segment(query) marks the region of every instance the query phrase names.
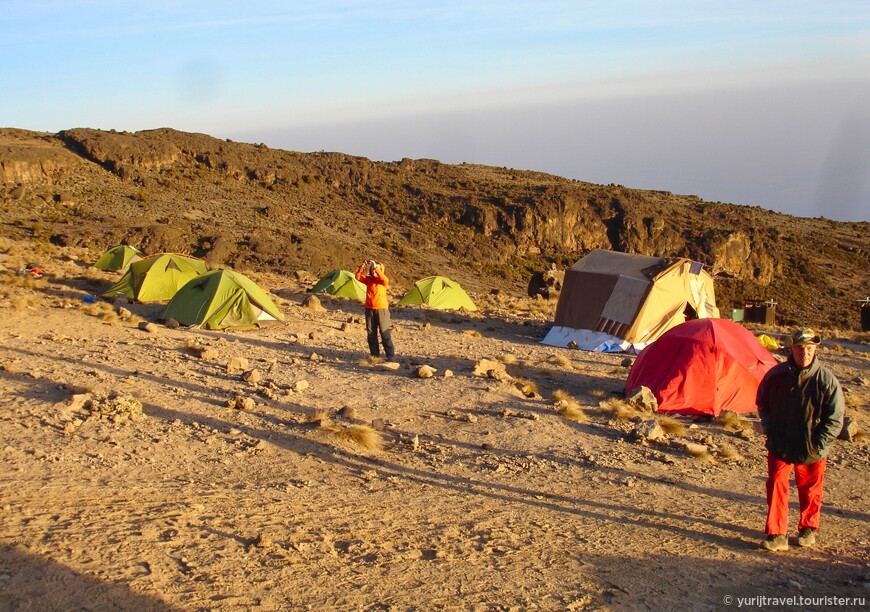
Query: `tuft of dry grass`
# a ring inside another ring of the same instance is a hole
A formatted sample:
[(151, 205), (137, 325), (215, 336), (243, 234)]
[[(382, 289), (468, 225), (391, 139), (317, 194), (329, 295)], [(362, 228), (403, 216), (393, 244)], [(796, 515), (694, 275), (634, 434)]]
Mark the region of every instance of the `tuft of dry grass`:
[(516, 363), (517, 359), (515, 355), (509, 354), (504, 354), (497, 357), (496, 359), (502, 363), (506, 365), (510, 365)]
[(471, 329), (473, 330), (466, 330), (462, 332), (464, 335), (477, 338), (481, 338), (483, 336), (482, 335), (479, 331)]
[(737, 432), (752, 428), (751, 427), (751, 423), (736, 413), (728, 411), (722, 412), (716, 420), (728, 431)]
[(339, 440), (351, 443), (370, 451), (380, 451), (383, 446), (382, 436), (378, 431), (367, 425), (359, 425), (343, 426), (327, 421), (321, 421), (320, 430)]
[(372, 366), (377, 365), (381, 363), (384, 363), (384, 359), (381, 357), (368, 356), (361, 359), (356, 363), (361, 366)]
[(667, 416), (662, 416), (657, 419), (659, 425), (665, 433), (677, 436), (685, 436), (687, 429), (684, 424), (684, 423), (673, 417)]
[(699, 452), (695, 453), (689, 452), (692, 458), (697, 461), (706, 463), (715, 461), (715, 457), (707, 451)]
[(116, 324), (120, 321), (120, 317), (113, 311), (109, 311), (100, 313), (99, 317), (102, 322), (112, 325)]
[(723, 445), (720, 445), (718, 453), (719, 458), (725, 461), (730, 461), (737, 460), (742, 458), (738, 451), (733, 447), (724, 443)]
[(326, 422), (330, 420), (330, 411), (325, 409), (318, 409), (306, 416), (305, 421), (307, 423), (318, 423), (322, 425)]
[(538, 393), (539, 390), (537, 384), (533, 381), (523, 378), (515, 378), (515, 383), (518, 389), (525, 395), (529, 397), (533, 396)]
[(556, 402), (555, 405), (560, 416), (568, 420), (576, 422), (589, 422), (589, 417), (576, 402), (562, 399)]
[(12, 297), (10, 301), (13, 308), (17, 310), (32, 309), (38, 306), (38, 301), (28, 296), (15, 295), (17, 296)]
[(567, 357), (563, 355), (552, 355), (549, 357), (549, 361), (554, 364), (564, 367), (571, 367), (571, 360)]
[(619, 421), (631, 421), (641, 417), (641, 412), (631, 404), (623, 400), (615, 398), (611, 398), (600, 403), (599, 406), (602, 412), (612, 418)]
[(600, 398), (598, 399), (604, 398), (607, 394), (605, 390), (603, 389), (597, 388), (589, 391), (588, 393), (591, 397)]
[(570, 400), (571, 396), (565, 391), (561, 389), (558, 389), (553, 392), (553, 397), (554, 401), (565, 400)]

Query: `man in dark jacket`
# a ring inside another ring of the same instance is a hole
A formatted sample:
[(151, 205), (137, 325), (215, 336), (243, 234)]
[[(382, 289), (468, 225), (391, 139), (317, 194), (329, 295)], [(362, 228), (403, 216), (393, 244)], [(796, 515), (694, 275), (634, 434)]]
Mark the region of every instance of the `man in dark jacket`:
[(791, 353), (787, 361), (772, 368), (760, 382), (757, 398), (758, 411), (767, 441), (768, 459), (766, 540), (761, 545), (769, 551), (785, 551), (789, 548), (787, 535), (789, 485), (790, 473), (794, 470), (800, 506), (797, 545), (805, 547), (815, 544), (815, 533), (819, 526), (826, 458), (831, 444), (843, 426), (844, 402), (842, 390), (836, 377), (816, 360), (816, 349), (822, 340), (812, 329), (804, 328), (793, 331)]

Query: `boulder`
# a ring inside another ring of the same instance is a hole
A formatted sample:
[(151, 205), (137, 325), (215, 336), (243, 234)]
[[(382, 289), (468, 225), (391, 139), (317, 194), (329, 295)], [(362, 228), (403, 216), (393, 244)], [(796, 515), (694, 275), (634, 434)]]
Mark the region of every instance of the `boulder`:
[(242, 379), (246, 382), (252, 384), (257, 384), (262, 380), (262, 376), (261, 372), (257, 369), (253, 369), (242, 373)]
[(645, 386), (641, 386), (631, 391), (626, 397), (626, 401), (636, 407), (645, 411), (652, 412), (656, 412), (658, 408), (657, 399), (651, 390)]
[(428, 365), (419, 365), (416, 371), (416, 375), (420, 378), (432, 378), (437, 371), (436, 369)]
[(533, 273), (529, 282), (528, 289), (528, 295), (533, 298), (540, 297), (546, 299), (555, 299), (559, 297), (564, 282), (565, 270), (558, 270), (554, 264), (550, 269)]
[(636, 424), (635, 425), (632, 432), (637, 439), (653, 441), (661, 440), (665, 438), (665, 433), (658, 422), (652, 418), (651, 420), (643, 421)]
[(860, 431), (857, 421), (847, 415), (844, 419), (843, 427), (838, 437), (840, 439), (846, 441), (853, 442)]
[(310, 310), (317, 312), (323, 311), (325, 310), (321, 303), (320, 299), (315, 295), (310, 295), (305, 298), (301, 304), (301, 306)]

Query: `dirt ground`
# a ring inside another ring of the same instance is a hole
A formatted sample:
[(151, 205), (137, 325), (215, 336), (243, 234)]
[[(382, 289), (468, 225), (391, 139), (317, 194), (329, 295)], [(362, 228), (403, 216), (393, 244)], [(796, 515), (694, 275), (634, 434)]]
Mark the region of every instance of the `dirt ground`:
[[(870, 602), (870, 524), (867, 439), (836, 442), (830, 455), (819, 546), (772, 555), (759, 549), (765, 515), (763, 438), (748, 425), (721, 420), (668, 420), (665, 440), (643, 441), (632, 435), (634, 416), (619, 401), (630, 363), (625, 355), (603, 355), (543, 346), (546, 323), (507, 313), (445, 315), (412, 308), (393, 310), (399, 369), (368, 361), (360, 304), (326, 297), (321, 311), (304, 307), (304, 285), (293, 278), (255, 276), (274, 295), (288, 320), (246, 332), (213, 332), (157, 325), (151, 332), (139, 328), (139, 321), (154, 321), (160, 306), (113, 304), (83, 301), (118, 276), (90, 269), (87, 254), (60, 248), (36, 254), (7, 241), (0, 254), (0, 494), (0, 610), (540, 610), (730, 609), (740, 596), (859, 596)], [(824, 342), (819, 356), (843, 382), (850, 416), (866, 425), (870, 400), (870, 346)], [(34, 280), (14, 274), (31, 257), (42, 263), (48, 275)], [(579, 421), (560, 417), (556, 397), (579, 403)], [(420, 364), (437, 370), (429, 379), (417, 375)], [(500, 375), (484, 359), (503, 365), (508, 376)], [(707, 453), (690, 452), (687, 443), (705, 446)], [(793, 492), (792, 524), (798, 519)]]

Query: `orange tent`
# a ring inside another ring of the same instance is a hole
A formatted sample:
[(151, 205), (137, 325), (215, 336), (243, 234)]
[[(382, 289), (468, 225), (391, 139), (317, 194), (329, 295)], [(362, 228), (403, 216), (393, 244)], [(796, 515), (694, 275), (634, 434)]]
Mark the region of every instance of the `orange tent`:
[(665, 332), (657, 341), (642, 350), (631, 369), (625, 388), (627, 394), (641, 386), (649, 388), (657, 399), (659, 412), (718, 416), (724, 410), (743, 413), (756, 411), (755, 397), (759, 383), (768, 370), (778, 362), (750, 331), (730, 320), (708, 318), (688, 321)]

